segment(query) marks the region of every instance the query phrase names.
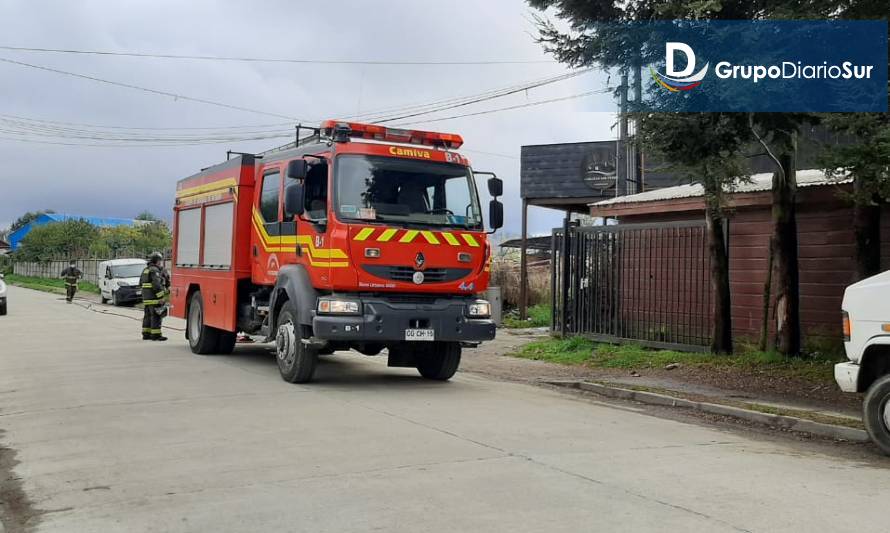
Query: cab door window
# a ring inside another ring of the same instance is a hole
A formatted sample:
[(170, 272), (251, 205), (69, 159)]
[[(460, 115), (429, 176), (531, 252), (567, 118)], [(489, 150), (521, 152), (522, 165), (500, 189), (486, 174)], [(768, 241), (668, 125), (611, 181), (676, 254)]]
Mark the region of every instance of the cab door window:
[(328, 187), (328, 165), (325, 163), (319, 163), (311, 166), (310, 170), (305, 180), (305, 190), (304, 207), (307, 219), (315, 221), (322, 220), (327, 218)]
[(276, 170), (265, 174), (264, 173), (260, 199), (260, 210), (263, 220), (267, 223), (277, 223), (279, 219), (280, 194), (281, 176), (279, 171)]

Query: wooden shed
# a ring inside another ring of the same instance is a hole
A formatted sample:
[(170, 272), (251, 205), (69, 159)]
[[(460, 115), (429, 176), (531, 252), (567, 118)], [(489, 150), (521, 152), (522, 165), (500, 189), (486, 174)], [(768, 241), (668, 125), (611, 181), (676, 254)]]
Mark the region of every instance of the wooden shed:
[[(850, 188), (850, 182), (829, 181), (821, 170), (802, 170), (797, 175), (799, 189), (797, 211), (800, 269), (800, 298), (802, 329), (805, 342), (810, 341), (811, 346), (820, 340), (839, 341), (842, 336), (840, 314), (844, 290), (854, 279), (854, 238), (851, 225), (852, 209), (841, 194)], [(767, 276), (768, 244), (772, 230), (771, 215), (771, 174), (755, 174), (749, 183), (741, 183), (730, 197), (731, 208), (728, 231), (733, 328), (735, 337), (757, 339), (760, 334), (762, 320), (764, 285)], [(702, 220), (704, 216), (703, 192), (700, 185), (693, 184), (667, 188), (598, 202), (590, 206), (591, 215), (599, 217), (615, 217), (623, 224), (646, 224)], [(882, 215), (882, 268), (890, 268), (890, 213), (886, 207)]]

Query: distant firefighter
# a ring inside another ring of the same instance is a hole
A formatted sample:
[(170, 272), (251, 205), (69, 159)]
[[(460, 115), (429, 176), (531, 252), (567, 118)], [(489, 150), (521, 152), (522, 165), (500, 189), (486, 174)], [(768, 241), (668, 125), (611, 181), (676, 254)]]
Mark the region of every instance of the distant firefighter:
[(60, 277), (64, 279), (66, 288), (66, 297), (67, 303), (71, 304), (77, 291), (78, 285), (78, 280), (83, 277), (83, 273), (76, 266), (76, 261), (71, 260), (68, 267), (63, 270)]

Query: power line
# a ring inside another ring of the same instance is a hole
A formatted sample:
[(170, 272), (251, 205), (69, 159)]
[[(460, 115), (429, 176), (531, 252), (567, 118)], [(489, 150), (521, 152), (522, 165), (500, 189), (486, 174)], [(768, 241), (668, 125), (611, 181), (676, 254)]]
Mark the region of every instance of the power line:
[(321, 59), (267, 58), (231, 56), (193, 55), (169, 54), (141, 52), (94, 50), (26, 47), (0, 45), (0, 49), (19, 52), (70, 54), (85, 55), (114, 56), (163, 59), (223, 61), (230, 62), (277, 63), (314, 64), (353, 65), (431, 66), (506, 65), (541, 64), (554, 64), (554, 60), (486, 60), (464, 61), (445, 60), (439, 61), (377, 60), (345, 60)]
[(513, 93), (554, 83), (585, 74), (593, 70), (588, 68), (572, 72), (531, 80), (517, 84), (493, 89), (479, 93), (460, 96), (424, 103), (422, 102), (380, 109), (350, 116), (343, 117), (349, 119), (358, 119), (366, 121), (372, 121), (378, 118), (384, 118), (388, 115), (411, 112), (435, 107), (463, 102), (467, 100), (508, 93)]
[(376, 123), (383, 123), (426, 115), (431, 113), (453, 109), (504, 97), (567, 80), (588, 73), (591, 69), (584, 69), (541, 80), (536, 81), (476, 96), (471, 96), (446, 104), (429, 106), (412, 111), (407, 111), (400, 115), (384, 117), (376, 117), (370, 120)]
[(96, 77), (29, 63), (22, 62), (0, 57), (0, 62), (12, 64), (78, 78), (159, 95), (170, 97), (179, 100), (183, 100), (226, 108), (241, 111), (297, 121), (301, 121), (301, 119), (280, 114), (204, 99), (136, 85), (104, 79)]
[(505, 107), (493, 109), (477, 112), (451, 116), (397, 124), (396, 126), (407, 126), (419, 124), (438, 122), (488, 114), (537, 106), (557, 102), (581, 98), (598, 94), (603, 94), (611, 91), (613, 89), (603, 89), (562, 97), (543, 100)]
[(169, 131), (192, 130), (196, 131), (215, 130), (234, 130), (258, 128), (291, 127), (295, 124), (291, 121), (267, 124), (239, 125), (206, 126), (198, 127), (143, 127), (112, 125), (104, 125), (88, 123), (61, 121), (57, 121), (6, 114), (0, 114), (0, 118), (35, 122), (59, 125), (75, 126), (113, 130), (136, 130), (159, 131)]

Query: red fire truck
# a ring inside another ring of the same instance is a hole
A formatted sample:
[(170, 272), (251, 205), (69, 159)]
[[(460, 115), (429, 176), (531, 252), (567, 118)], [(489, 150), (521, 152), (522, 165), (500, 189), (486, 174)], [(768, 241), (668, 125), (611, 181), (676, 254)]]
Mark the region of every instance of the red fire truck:
[(496, 230), (503, 224), (502, 181), (490, 173), (473, 172), (467, 158), (454, 151), (464, 143), (459, 135), (393, 129), (375, 125), (327, 121), (308, 136), (282, 149), (258, 155), (240, 154), (179, 182), (176, 195), (171, 296), (172, 315), (187, 319), (186, 335), (193, 353), (223, 354), (232, 352), (238, 331), (275, 342), (280, 373), (287, 382), (309, 382), (313, 377), (318, 355), (353, 349), (367, 355), (377, 355), (387, 348), (389, 367), (415, 367), (424, 378), (447, 381), (457, 371), (463, 347), (474, 347), (495, 337), (489, 302), (479, 297), (488, 286), (491, 250), (483, 222), (475, 176), (489, 175), (489, 226)]

